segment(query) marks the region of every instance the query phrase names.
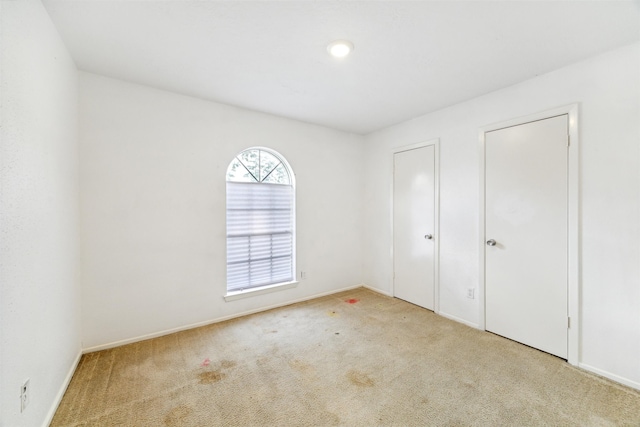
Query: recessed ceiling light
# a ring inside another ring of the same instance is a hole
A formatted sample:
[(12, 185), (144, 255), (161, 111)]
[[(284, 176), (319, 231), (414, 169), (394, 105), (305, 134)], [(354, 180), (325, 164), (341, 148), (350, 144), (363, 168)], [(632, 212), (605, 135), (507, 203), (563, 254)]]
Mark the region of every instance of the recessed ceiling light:
[(350, 52), (354, 50), (354, 45), (350, 41), (344, 40), (338, 40), (329, 44), (327, 48), (328, 52), (334, 57), (339, 58), (343, 58), (350, 54)]

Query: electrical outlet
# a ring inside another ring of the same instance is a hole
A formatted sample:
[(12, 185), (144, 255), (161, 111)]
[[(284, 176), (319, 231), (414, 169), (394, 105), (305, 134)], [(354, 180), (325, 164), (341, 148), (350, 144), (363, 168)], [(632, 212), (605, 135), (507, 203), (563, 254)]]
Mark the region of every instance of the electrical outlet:
[(301, 280), (305, 280), (307, 277), (307, 272), (305, 271), (300, 271), (300, 278)]
[(468, 288), (467, 295), (468, 298), (470, 299), (474, 299), (475, 297), (475, 289), (473, 288)]
[(21, 389), (20, 395), (21, 407), (21, 412), (24, 412), (26, 408), (30, 402), (30, 380), (28, 379), (22, 384)]

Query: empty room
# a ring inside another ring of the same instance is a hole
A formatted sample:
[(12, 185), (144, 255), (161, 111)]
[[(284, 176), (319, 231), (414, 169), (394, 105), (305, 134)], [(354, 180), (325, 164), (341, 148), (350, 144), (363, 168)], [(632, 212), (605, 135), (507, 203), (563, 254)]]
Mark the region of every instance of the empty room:
[(382, 1), (0, 0), (0, 427), (71, 426), (640, 426), (640, 1)]

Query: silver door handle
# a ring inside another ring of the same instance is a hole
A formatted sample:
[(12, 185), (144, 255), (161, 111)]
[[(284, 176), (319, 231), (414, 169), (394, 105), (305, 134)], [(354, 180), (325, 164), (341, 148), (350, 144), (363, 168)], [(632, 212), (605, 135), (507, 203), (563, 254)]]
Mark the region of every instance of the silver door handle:
[(496, 246), (497, 242), (493, 239), (491, 239), (486, 242), (486, 244), (489, 246)]
[(431, 234), (427, 234), (423, 237), (428, 240), (434, 239), (433, 238), (433, 236)]

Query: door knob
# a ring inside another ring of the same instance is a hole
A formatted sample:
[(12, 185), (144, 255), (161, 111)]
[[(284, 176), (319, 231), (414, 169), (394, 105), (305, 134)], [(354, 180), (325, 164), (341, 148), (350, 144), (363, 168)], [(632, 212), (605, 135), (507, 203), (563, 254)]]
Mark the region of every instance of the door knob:
[(486, 244), (489, 246), (494, 246), (496, 245), (496, 241), (493, 239), (491, 239), (486, 242)]
[(427, 234), (423, 237), (428, 240), (434, 239), (433, 238), (433, 236), (431, 234)]

